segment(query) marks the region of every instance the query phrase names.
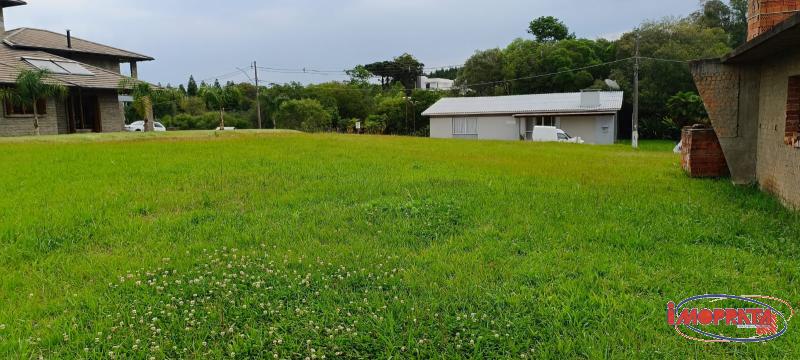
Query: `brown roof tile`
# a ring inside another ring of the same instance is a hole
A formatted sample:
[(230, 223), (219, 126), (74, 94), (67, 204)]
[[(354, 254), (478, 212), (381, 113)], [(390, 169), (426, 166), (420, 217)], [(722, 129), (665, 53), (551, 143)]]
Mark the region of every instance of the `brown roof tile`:
[[(9, 84), (13, 84), (22, 69), (36, 69), (23, 58), (31, 58), (48, 59), (68, 61), (74, 62), (74, 61), (48, 53), (41, 51), (15, 49), (5, 45), (0, 44), (0, 83)], [(124, 79), (129, 79), (128, 77), (106, 70), (86, 64), (79, 63), (94, 74), (92, 75), (80, 75), (50, 74), (50, 77), (69, 87), (74, 87), (115, 90), (119, 88), (120, 82)]]
[(154, 60), (152, 57), (77, 38), (73, 36), (71, 49), (67, 44), (67, 38), (65, 34), (61, 34), (47, 30), (28, 28), (20, 28), (7, 32), (4, 41), (9, 46), (19, 49), (33, 49), (80, 53), (101, 55), (114, 57), (126, 60), (147, 61)]

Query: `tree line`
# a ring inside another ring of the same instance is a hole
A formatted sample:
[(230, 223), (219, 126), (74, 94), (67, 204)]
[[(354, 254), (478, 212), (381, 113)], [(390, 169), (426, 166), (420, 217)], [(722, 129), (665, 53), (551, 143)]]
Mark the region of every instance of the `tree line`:
[[(609, 89), (605, 79), (615, 80), (626, 93), (625, 108), (629, 109), (631, 104), (634, 45), (638, 36), (641, 58), (640, 82), (641, 134), (642, 138), (675, 138), (683, 125), (704, 121), (706, 116), (686, 61), (723, 55), (744, 42), (747, 29), (747, 0), (709, 0), (701, 2), (699, 10), (682, 18), (669, 18), (641, 23), (636, 30), (625, 33), (616, 40), (577, 38), (562, 21), (553, 17), (539, 17), (530, 23), (527, 30), (528, 36), (515, 39), (506, 47), (476, 51), (461, 67), (438, 69), (425, 74), (425, 65), (409, 54), (403, 54), (393, 59), (360, 65), (346, 72), (351, 80), (309, 85), (295, 83), (261, 86), (257, 100), (255, 86), (249, 83), (198, 83), (191, 76), (187, 84), (175, 88), (168, 86), (153, 94), (154, 115), (168, 127), (183, 129), (209, 129), (217, 127), (222, 119), (227, 126), (252, 129), (256, 123), (255, 102), (260, 101), (266, 129), (274, 127), (313, 131), (353, 132), (358, 122), (364, 131), (377, 134), (428, 135), (428, 122), (421, 113), (443, 96), (487, 96), (580, 91), (584, 89)], [(457, 87), (449, 92), (416, 90), (416, 80), (421, 75), (454, 79)]]

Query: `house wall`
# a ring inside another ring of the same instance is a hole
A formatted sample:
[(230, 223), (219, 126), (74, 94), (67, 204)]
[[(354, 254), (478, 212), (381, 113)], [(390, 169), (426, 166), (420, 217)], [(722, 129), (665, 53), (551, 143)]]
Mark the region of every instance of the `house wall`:
[[(587, 144), (611, 144), (615, 143), (616, 125), (616, 117), (611, 115), (589, 116), (562, 116), (557, 118), (558, 127), (575, 137), (581, 137)], [(521, 120), (509, 115), (507, 116), (471, 116), (478, 119), (478, 139), (485, 140), (508, 140), (513, 141), (520, 140), (524, 130), (524, 125)], [(432, 138), (453, 138), (452, 131), (452, 117), (432, 117), (431, 122), (430, 133)]]
[(124, 125), (124, 114), (118, 98), (118, 94), (114, 91), (106, 91), (98, 93), (98, 98), (103, 132), (118, 132), (123, 131)]
[[(113, 90), (97, 91), (102, 127), (102, 132), (118, 132), (123, 131), (124, 125), (124, 114), (119, 102), (117, 93)], [(47, 106), (47, 115), (40, 115), (40, 135), (46, 135), (67, 134), (70, 132), (65, 102), (61, 100), (49, 99)], [(34, 134), (33, 123), (33, 116), (7, 116), (4, 109), (0, 109), (0, 136), (26, 136)]]
[[(0, 136), (25, 136), (34, 135), (33, 116), (7, 116), (4, 107), (0, 111)], [(40, 135), (54, 135), (59, 133), (57, 106), (55, 99), (50, 99), (47, 103), (47, 114), (39, 116)]]
[(616, 117), (613, 115), (599, 115), (595, 116), (563, 116), (559, 117), (559, 128), (563, 130), (574, 137), (579, 137), (587, 143), (592, 144), (605, 145), (614, 144), (616, 131)]
[(800, 75), (800, 50), (788, 53), (784, 56), (766, 62), (761, 66), (760, 108), (758, 120), (758, 143), (757, 178), (762, 189), (775, 194), (790, 206), (800, 209), (800, 149), (785, 144), (785, 132), (787, 113), (788, 77)]
[[(478, 118), (478, 139), (483, 140), (520, 140), (520, 130), (518, 120), (511, 116), (469, 116), (469, 118)], [(430, 129), (430, 136), (433, 138), (453, 138), (452, 129), (452, 123), (453, 117), (432, 117), (430, 120), (431, 124)]]

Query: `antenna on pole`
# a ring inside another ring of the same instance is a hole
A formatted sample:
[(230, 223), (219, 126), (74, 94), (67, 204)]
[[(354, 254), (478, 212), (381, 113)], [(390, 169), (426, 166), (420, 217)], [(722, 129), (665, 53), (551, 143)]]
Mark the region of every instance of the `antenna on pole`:
[(635, 150), (639, 148), (639, 80), (640, 58), (640, 38), (639, 31), (638, 28), (635, 32), (635, 53), (634, 76), (634, 92), (632, 126), (632, 146)]

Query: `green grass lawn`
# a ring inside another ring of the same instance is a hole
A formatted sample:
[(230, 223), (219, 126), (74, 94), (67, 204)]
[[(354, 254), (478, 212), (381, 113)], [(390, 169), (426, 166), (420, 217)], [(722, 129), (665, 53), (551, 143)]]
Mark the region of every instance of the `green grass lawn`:
[(800, 216), (753, 188), (737, 188), (724, 181), (688, 179), (682, 172), (670, 142), (649, 142), (641, 152), (618, 146), (452, 141), (411, 138), (242, 132), (223, 134), (197, 133), (95, 135), (0, 140), (0, 358), (172, 359), (177, 358), (559, 358), (800, 358), (800, 330), (792, 323), (786, 336), (763, 345), (703, 344), (684, 340), (665, 324), (665, 303), (707, 293), (772, 295), (798, 304), (800, 297)]

